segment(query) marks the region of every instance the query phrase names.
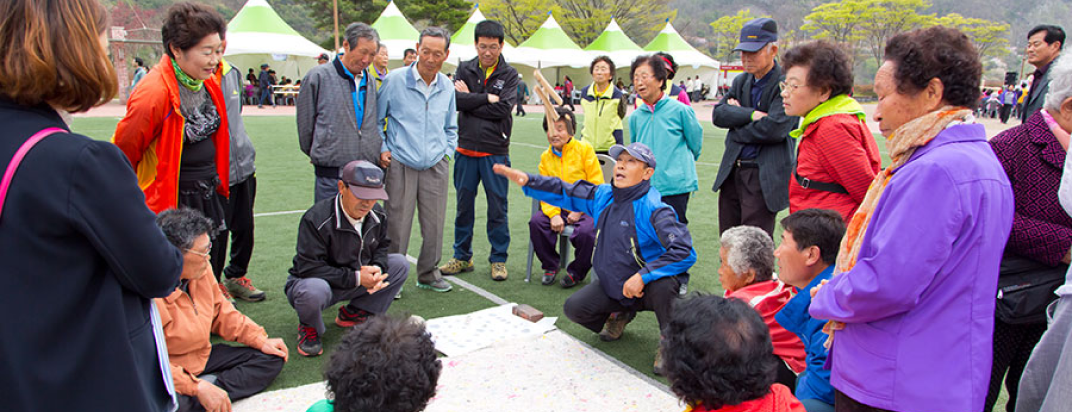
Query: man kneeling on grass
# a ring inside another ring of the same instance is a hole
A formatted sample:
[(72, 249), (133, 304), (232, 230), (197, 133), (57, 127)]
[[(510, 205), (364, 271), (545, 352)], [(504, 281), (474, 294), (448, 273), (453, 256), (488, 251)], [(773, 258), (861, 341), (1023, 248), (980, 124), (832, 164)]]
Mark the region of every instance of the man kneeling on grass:
[(376, 200), (386, 200), (382, 169), (367, 161), (360, 160), (347, 163), (341, 170), (337, 196), (319, 201), (304, 214), (299, 224), (296, 251), (285, 287), (286, 297), (296, 311), (300, 322), (298, 336), (297, 351), (304, 356), (318, 356), (324, 351), (319, 337), (326, 329), (322, 317), (323, 310), (343, 300), (349, 300), (348, 304), (340, 307), (334, 324), (346, 328), (363, 323), (371, 316), (385, 313), (407, 278), (409, 266), (404, 255), (388, 253), (390, 241), (387, 235), (387, 215)]
[[(172, 377), (178, 397), (179, 411), (230, 411), (232, 401), (248, 397), (265, 389), (281, 371), (288, 356), (288, 350), (282, 339), (269, 339), (263, 328), (241, 313), (224, 297), (212, 272), (209, 255), (211, 244), (208, 234), (213, 227), (213, 222), (194, 209), (171, 209), (162, 212), (157, 218), (157, 223), (169, 241), (183, 252), (184, 265), (179, 284), (170, 296), (155, 299), (167, 347)], [(212, 333), (227, 340), (244, 344), (249, 347), (236, 347), (220, 343), (214, 345), (209, 341)]]
[[(607, 327), (600, 336), (605, 340), (616, 340), (637, 311), (648, 310), (655, 312), (661, 331), (666, 330), (681, 283), (677, 276), (688, 270), (697, 260), (687, 227), (678, 221), (673, 209), (661, 201), (661, 194), (648, 183), (655, 170), (656, 160), (650, 149), (642, 143), (634, 143), (626, 147), (616, 144), (609, 149), (609, 155), (617, 159), (612, 184), (595, 185), (582, 179), (571, 185), (557, 178), (529, 174), (498, 164), (494, 166), (495, 172), (522, 186), (526, 195), (564, 209), (581, 212), (594, 218), (598, 235), (592, 265), (597, 268), (598, 280), (587, 285), (566, 300), (563, 311), (569, 319), (595, 332)], [(655, 372), (660, 373), (662, 360), (656, 351)]]

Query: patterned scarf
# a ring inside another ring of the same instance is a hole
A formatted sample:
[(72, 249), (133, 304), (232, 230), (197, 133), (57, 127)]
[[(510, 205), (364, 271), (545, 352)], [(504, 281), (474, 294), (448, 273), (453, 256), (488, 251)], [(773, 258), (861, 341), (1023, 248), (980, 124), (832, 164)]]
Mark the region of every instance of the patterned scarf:
[(194, 79), (181, 70), (181, 69), (174, 59), (170, 59), (176, 75), (176, 77), (179, 83), (190, 90), (196, 92), (200, 91), (203, 86), (204, 81)]
[[(940, 133), (951, 125), (975, 122), (970, 109), (947, 106), (911, 121), (896, 129), (886, 141), (886, 146), (892, 161), (891, 165), (875, 176), (863, 200), (848, 225), (840, 246), (834, 273), (835, 276), (849, 271), (855, 266), (861, 246), (877, 204), (894, 173), (909, 160), (917, 149), (929, 143)], [(824, 329), (831, 335), (825, 344), (828, 348), (833, 339), (832, 320)]]

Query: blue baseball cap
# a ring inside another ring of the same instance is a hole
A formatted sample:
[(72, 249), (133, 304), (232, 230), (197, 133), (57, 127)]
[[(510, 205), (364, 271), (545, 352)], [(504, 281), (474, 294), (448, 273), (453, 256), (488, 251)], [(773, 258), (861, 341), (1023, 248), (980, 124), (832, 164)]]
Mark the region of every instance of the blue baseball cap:
[(340, 179), (346, 184), (353, 195), (359, 199), (366, 200), (387, 200), (388, 196), (384, 188), (384, 174), (383, 170), (369, 162), (364, 160), (356, 160), (348, 163), (340, 170)]
[(757, 52), (769, 43), (777, 41), (777, 24), (773, 19), (767, 18), (756, 18), (744, 24), (741, 30), (739, 43), (733, 51)]
[(656, 167), (656, 160), (653, 153), (649, 147), (642, 143), (637, 142), (626, 146), (616, 144), (609, 148), (608, 154), (617, 161), (618, 156), (624, 151), (636, 158), (646, 163), (649, 167), (654, 168)]

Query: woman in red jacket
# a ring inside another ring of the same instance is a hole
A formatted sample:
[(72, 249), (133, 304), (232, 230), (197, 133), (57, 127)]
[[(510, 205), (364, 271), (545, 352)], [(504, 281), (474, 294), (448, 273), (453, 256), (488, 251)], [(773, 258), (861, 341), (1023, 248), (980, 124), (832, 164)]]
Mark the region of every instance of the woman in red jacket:
[(789, 180), (790, 213), (800, 210), (812, 208), (836, 210), (848, 222), (860, 204), (881, 163), (877, 145), (866, 125), (863, 108), (850, 95), (853, 85), (853, 74), (849, 58), (841, 49), (831, 43), (816, 41), (795, 47), (786, 53), (783, 63), (785, 78), (781, 88), (786, 115), (803, 117), (801, 126), (789, 134), (798, 140), (797, 166)]
[[(127, 114), (118, 125), (113, 140), (131, 162), (150, 209), (157, 213), (170, 208), (188, 207), (199, 211), (214, 222), (213, 238), (225, 229), (223, 205), (229, 186), (229, 139), (226, 112), (218, 77), (214, 75), (222, 56), (226, 24), (217, 12), (204, 6), (185, 2), (176, 4), (170, 8), (161, 31), (166, 54), (157, 66), (139, 84), (127, 103)], [(221, 247), (227, 243), (219, 240), (212, 249), (212, 266), (217, 278), (221, 272), (225, 257)]]

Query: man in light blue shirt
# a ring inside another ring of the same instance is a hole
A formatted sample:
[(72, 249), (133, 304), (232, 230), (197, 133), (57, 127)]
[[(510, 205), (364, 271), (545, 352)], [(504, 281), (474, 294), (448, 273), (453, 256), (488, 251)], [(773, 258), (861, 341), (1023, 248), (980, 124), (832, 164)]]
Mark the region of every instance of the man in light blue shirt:
[(386, 175), (388, 235), (392, 240), (389, 252), (405, 254), (408, 248), (414, 212), (418, 211), (422, 242), (417, 263), (417, 287), (445, 293), (452, 288), (443, 278), (437, 266), (441, 258), (448, 185), (449, 156), (457, 148), (457, 118), (454, 86), (447, 77), (439, 72), (448, 55), (450, 36), (445, 29), (431, 27), (422, 31), (417, 45), (418, 60), (415, 64), (392, 71), (385, 77), (379, 90), (377, 120), (384, 136), (381, 150), (380, 165), (388, 170)]

